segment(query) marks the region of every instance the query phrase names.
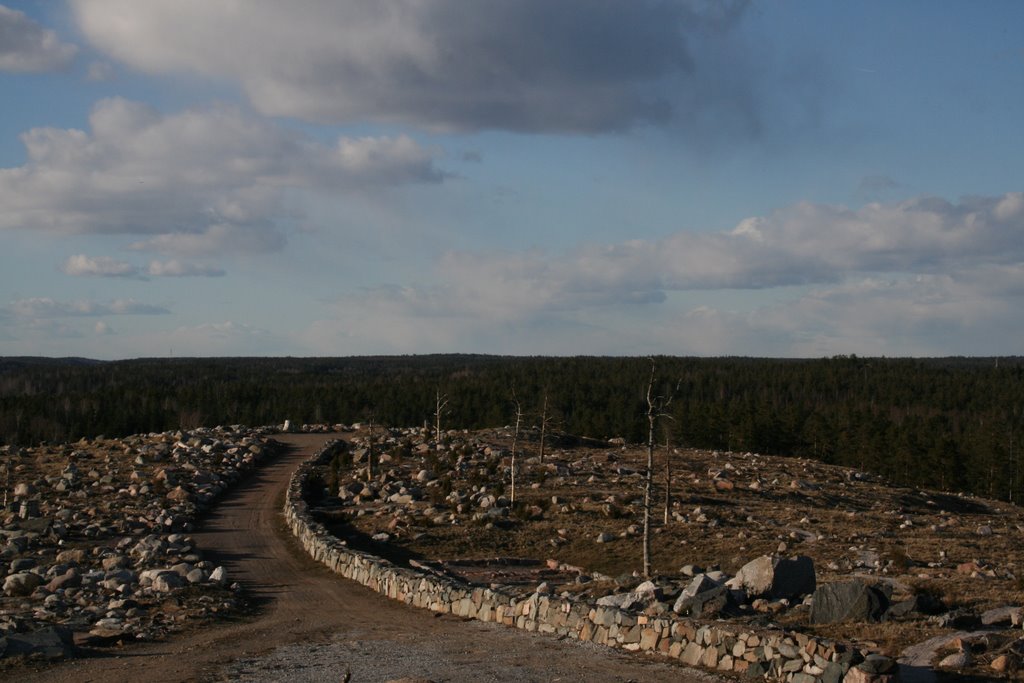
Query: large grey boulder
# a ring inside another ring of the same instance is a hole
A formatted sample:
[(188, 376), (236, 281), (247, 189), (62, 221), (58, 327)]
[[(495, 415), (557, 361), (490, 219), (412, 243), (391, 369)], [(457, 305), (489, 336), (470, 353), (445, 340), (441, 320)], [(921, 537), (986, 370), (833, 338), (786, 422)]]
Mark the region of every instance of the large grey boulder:
[(814, 592), (810, 615), (811, 623), (818, 624), (837, 623), (847, 621), (880, 621), (889, 606), (889, 598), (883, 590), (859, 580), (822, 585)]
[(742, 567), (734, 579), (751, 597), (763, 597), (771, 599), (791, 599), (813, 593), (816, 587), (815, 571), (812, 559), (805, 556), (797, 556), (789, 559), (766, 555), (756, 558)]

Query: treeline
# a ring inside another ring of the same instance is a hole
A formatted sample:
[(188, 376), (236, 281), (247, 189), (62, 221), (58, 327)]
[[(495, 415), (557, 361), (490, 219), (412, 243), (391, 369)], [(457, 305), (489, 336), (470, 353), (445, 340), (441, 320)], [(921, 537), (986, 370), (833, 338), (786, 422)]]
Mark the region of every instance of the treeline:
[[(369, 419), (393, 425), (433, 424), (438, 394), (446, 398), (442, 427), (476, 428), (511, 423), (513, 387), (529, 422), (539, 424), (545, 395), (552, 424), (565, 433), (602, 438), (620, 436), (637, 442), (645, 438), (645, 394), (651, 366), (647, 358), (583, 357), (566, 358), (441, 355), (399, 357), (156, 359), (102, 362), (79, 359), (0, 358), (0, 443), (22, 445), (100, 435), (114, 436), (204, 425), (351, 422)], [(901, 483), (971, 492), (1016, 501), (1024, 494), (1024, 477), (1020, 465), (1024, 364), (1023, 358), (884, 359), (850, 357), (810, 360), (660, 357), (655, 359), (659, 393), (674, 393), (669, 433), (658, 436), (678, 445), (809, 457), (877, 472)]]

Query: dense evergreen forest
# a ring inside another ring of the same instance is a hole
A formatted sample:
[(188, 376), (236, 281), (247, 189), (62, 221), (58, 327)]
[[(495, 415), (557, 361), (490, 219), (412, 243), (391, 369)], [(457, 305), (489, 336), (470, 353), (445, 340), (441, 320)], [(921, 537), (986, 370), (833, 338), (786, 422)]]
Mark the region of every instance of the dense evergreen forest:
[[(545, 395), (552, 424), (564, 433), (602, 438), (621, 436), (636, 442), (644, 438), (647, 385), (652, 362), (645, 358), (585, 357), (559, 358), (440, 355), (399, 357), (154, 359), (102, 362), (79, 359), (0, 358), (0, 443), (23, 445), (101, 435), (113, 436), (214, 424), (279, 424), (286, 418), (298, 423), (353, 422), (373, 417), (377, 422), (406, 426), (433, 422), (438, 393), (447, 399), (442, 427), (474, 428), (507, 424), (513, 420), (512, 389), (531, 422), (538, 425)], [(809, 457), (877, 472), (901, 483), (970, 492), (1018, 501), (1024, 493), (1024, 474), (1020, 470), (1024, 358), (887, 359), (848, 357), (811, 360), (657, 357), (658, 391), (675, 396), (667, 438), (675, 445)]]

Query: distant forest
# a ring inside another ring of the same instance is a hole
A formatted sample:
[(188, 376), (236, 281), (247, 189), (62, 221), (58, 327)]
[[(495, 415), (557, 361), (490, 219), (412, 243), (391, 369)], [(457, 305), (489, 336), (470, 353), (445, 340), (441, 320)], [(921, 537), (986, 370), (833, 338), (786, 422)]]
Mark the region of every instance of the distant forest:
[[(636, 443), (645, 439), (645, 394), (651, 370), (650, 359), (610, 357), (510, 357), (463, 355), (397, 357), (152, 359), (105, 362), (77, 359), (0, 358), (0, 443), (22, 445), (222, 424), (347, 423), (369, 419), (397, 427), (433, 423), (438, 393), (447, 398), (442, 428), (498, 427), (513, 422), (513, 387), (529, 424), (539, 424), (544, 395), (558, 432), (598, 438), (623, 437)], [(1017, 501), (1024, 495), (1024, 476), (1019, 465), (1024, 430), (1024, 358), (885, 359), (848, 356), (810, 360), (656, 357), (659, 393), (674, 393), (667, 437), (672, 445), (806, 457), (879, 473), (898, 483), (962, 491)]]

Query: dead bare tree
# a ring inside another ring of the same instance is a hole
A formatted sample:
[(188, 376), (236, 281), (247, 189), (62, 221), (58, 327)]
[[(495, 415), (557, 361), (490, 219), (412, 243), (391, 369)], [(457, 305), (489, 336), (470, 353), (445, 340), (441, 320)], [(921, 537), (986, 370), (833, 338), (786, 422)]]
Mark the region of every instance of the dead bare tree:
[(368, 420), (367, 451), (367, 481), (371, 481), (373, 477), (374, 455), (374, 446), (373, 437), (374, 433), (373, 414), (371, 413)]
[(668, 424), (663, 425), (665, 452), (665, 492), (663, 518), (663, 524), (668, 525), (670, 517), (670, 513), (672, 501), (672, 472), (671, 468), (672, 454), (670, 439), (670, 429)]
[(511, 391), (512, 403), (515, 409), (515, 423), (511, 451), (511, 489), (510, 498), (513, 505), (516, 500), (516, 479), (517, 457), (517, 447), (521, 423), (523, 415), (521, 404), (517, 397), (514, 386)]
[(446, 394), (442, 394), (439, 388), (437, 388), (436, 392), (435, 413), (434, 411), (435, 423), (435, 442), (439, 445), (441, 441), (441, 417), (445, 414), (448, 403), (448, 398)]
[(538, 459), (541, 464), (544, 462), (546, 440), (546, 436), (548, 429), (552, 422), (552, 417), (548, 411), (549, 399), (546, 388), (543, 394), (542, 406), (540, 416), (540, 442), (538, 455)]
[(675, 391), (667, 396), (661, 395), (655, 395), (656, 371), (656, 361), (652, 356), (651, 361), (651, 371), (646, 394), (648, 426), (647, 453), (647, 460), (644, 481), (643, 538), (643, 575), (649, 579), (651, 575), (651, 540), (650, 535), (655, 442), (655, 431), (659, 418), (673, 419), (666, 411), (673, 400)]

